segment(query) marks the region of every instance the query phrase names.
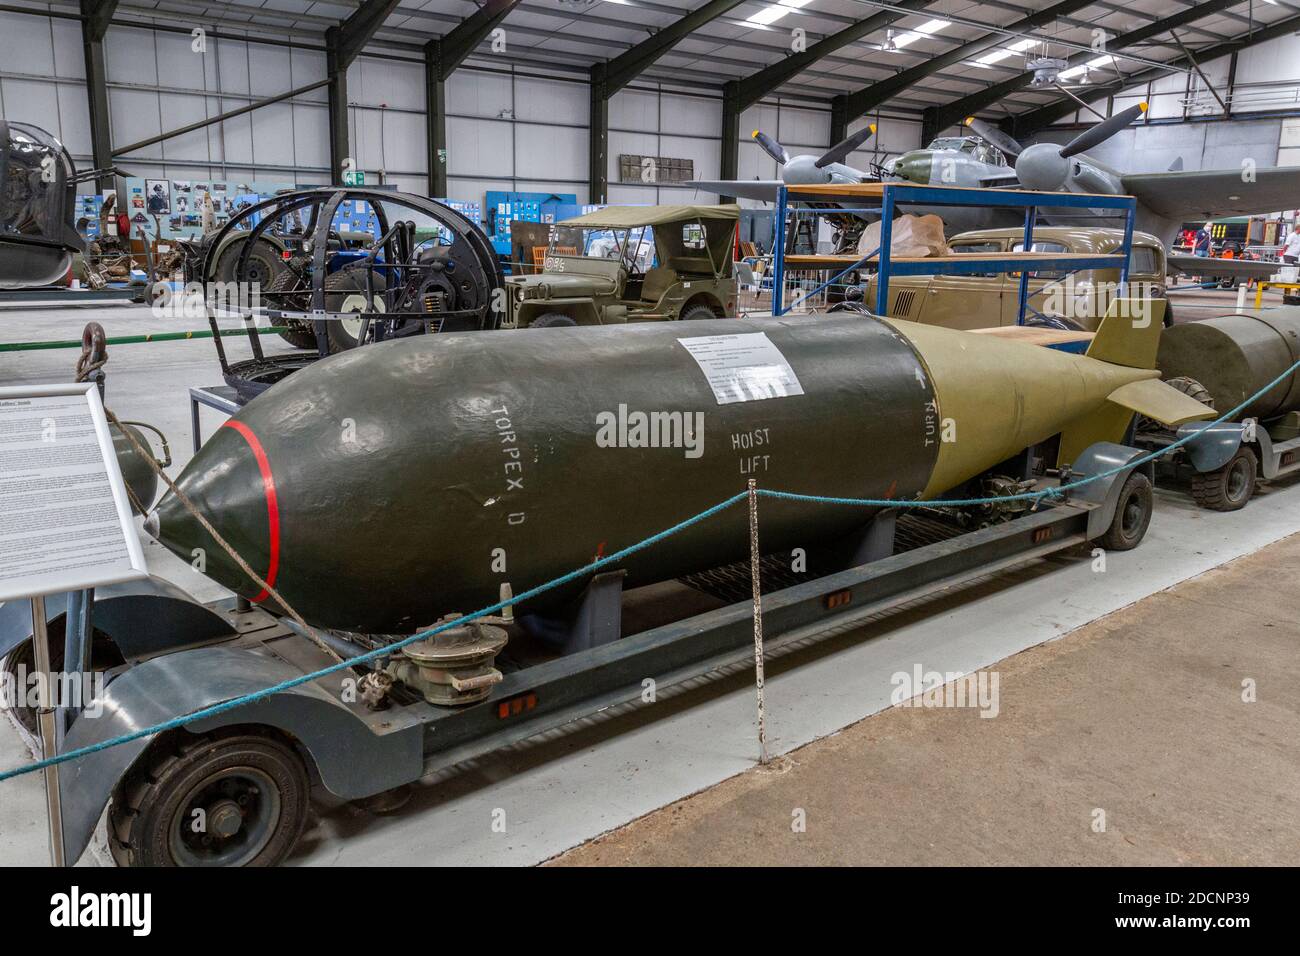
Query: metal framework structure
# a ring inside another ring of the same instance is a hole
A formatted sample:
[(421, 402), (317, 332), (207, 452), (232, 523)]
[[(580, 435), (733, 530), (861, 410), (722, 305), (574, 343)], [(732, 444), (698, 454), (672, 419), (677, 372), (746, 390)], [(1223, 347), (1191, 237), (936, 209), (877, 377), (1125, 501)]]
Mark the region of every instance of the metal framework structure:
[[(1244, 41), (1237, 39), (1228, 41), (1213, 47), (1201, 49), (1194, 54), (1187, 52), (1176, 63), (1199, 69), (1199, 64), (1225, 55), (1230, 57), (1227, 86), (1230, 92), (1234, 86), (1238, 53), (1242, 50), (1300, 30), (1300, 15), (1296, 15), (1254, 32)], [(1038, 131), (1067, 116), (1079, 108), (1078, 102), (1066, 99), (1012, 119), (1012, 130), (1015, 135), (1027, 135)], [(1123, 87), (1143, 84), (1159, 78), (1162, 74), (1160, 70), (1153, 68), (1126, 76), (1122, 82)], [(1109, 86), (1074, 93), (1080, 101), (1090, 103), (1114, 94), (1117, 87)], [(1226, 118), (1232, 115), (1231, 92), (1226, 101), (1221, 100)]]
[[(447, 194), (446, 80), (504, 24), (510, 31), (510, 52), (492, 50), (497, 63), (530, 63), (587, 77), (590, 83), (589, 199), (598, 203), (608, 197), (609, 100), (636, 80), (684, 82), (722, 92), (721, 178), (739, 175), (741, 113), (773, 94), (831, 104), (830, 142), (842, 141), (851, 122), (881, 108), (921, 114), (923, 142), (965, 118), (1001, 105), (1016, 118), (1003, 120), (1006, 127), (1023, 137), (1123, 88), (1145, 84), (1173, 70), (1200, 73), (1202, 62), (1229, 56), (1229, 90), (1235, 79), (1235, 53), (1300, 27), (1300, 0), (1282, 0), (1265, 7), (1245, 7), (1245, 0), (1177, 0), (1181, 9), (1163, 16), (1117, 0), (1060, 0), (1036, 11), (1023, 0), (981, 0), (975, 10), (958, 17), (936, 9), (934, 0), (857, 0), (866, 16), (848, 16), (803, 5), (780, 13), (803, 32), (806, 45), (789, 43), (787, 25), (736, 12), (743, 0), (708, 0), (688, 13), (661, 0), (620, 0), (617, 17), (603, 15), (601, 6), (557, 8), (531, 0), (474, 0), (478, 8), (467, 17), (391, 0), (338, 0), (352, 11), (345, 19), (269, 8), (253, 0), (53, 0), (49, 12), (4, 5), (15, 12), (80, 20), (83, 40), (92, 154), (96, 168), (105, 168), (122, 155), (308, 92), (321, 82), (299, 87), (122, 147), (112, 145), (103, 37), (111, 24), (138, 24), (144, 15), (160, 29), (187, 32), (178, 24), (199, 14), (247, 31), (250, 40), (310, 47), (299, 28), (316, 31), (315, 43), (325, 42), (331, 176), (339, 182), (350, 154), (347, 69), (367, 46), (412, 52), (423, 59), (426, 83), (429, 194)], [(1013, 39), (1043, 40), (1077, 51), (1065, 58), (1068, 69), (1095, 61), (1098, 53), (1057, 34), (1099, 29), (1108, 34), (1103, 53), (1134, 61), (1141, 68), (1124, 74), (1117, 59), (1111, 81), (1066, 93), (1030, 85), (1034, 75), (1023, 68), (1024, 48), (990, 60), (985, 51), (1010, 50)], [(880, 49), (885, 30), (909, 31), (922, 18), (944, 21), (951, 29), (915, 34), (884, 56), (862, 56), (863, 50)], [(1118, 13), (1144, 25), (1113, 36), (1105, 24)], [(649, 33), (630, 43), (610, 31)], [(673, 19), (660, 27), (644, 21), (644, 16)], [(591, 26), (591, 32), (561, 28), (579, 22)], [(957, 85), (979, 87), (954, 99)], [(1232, 115), (1231, 97), (1224, 96), (1224, 115)], [(286, 41), (263, 38), (281, 29)]]
[[(1009, 95), (1029, 86), (1035, 75), (1027, 70), (1017, 76), (950, 103), (927, 109), (924, 115), (922, 139), (929, 139), (965, 117), (986, 109)], [(1205, 0), (1196, 5), (1109, 40), (1104, 51), (1118, 52), (1161, 36), (1172, 30), (1240, 4), (1241, 0)], [(1083, 66), (1098, 55), (1096, 51), (1077, 53), (1068, 58), (1068, 67)]]
[[(118, 4), (118, 0), (80, 0), (81, 23), (90, 124), (89, 128), (94, 168), (104, 170), (112, 165), (111, 130), (109, 120), (107, 83), (103, 41)], [(107, 172), (97, 181), (100, 189), (112, 188), (113, 175)]]
[(481, 42), (493, 32), (509, 13), (519, 5), (520, 0), (488, 0), (478, 10), (445, 36), (430, 41), (424, 45), (426, 94), (429, 195), (444, 198), (447, 193), (447, 150), (445, 85), (448, 78), (478, 46)]
[(745, 0), (710, 0), (703, 6), (679, 19), (609, 62), (592, 64), (590, 75), (589, 202), (605, 203), (608, 196), (608, 103), (611, 97), (629, 84), (684, 38), (701, 27), (717, 19), (741, 4)]

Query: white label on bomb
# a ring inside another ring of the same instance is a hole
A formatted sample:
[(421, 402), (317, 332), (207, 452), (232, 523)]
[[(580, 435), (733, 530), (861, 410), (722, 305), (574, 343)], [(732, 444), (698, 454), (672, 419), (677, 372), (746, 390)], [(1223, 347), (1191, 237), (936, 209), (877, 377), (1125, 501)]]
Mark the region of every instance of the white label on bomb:
[(694, 337), (677, 339), (698, 363), (719, 405), (802, 395), (804, 391), (794, 371), (779, 349), (768, 338), (765, 333), (740, 334)]

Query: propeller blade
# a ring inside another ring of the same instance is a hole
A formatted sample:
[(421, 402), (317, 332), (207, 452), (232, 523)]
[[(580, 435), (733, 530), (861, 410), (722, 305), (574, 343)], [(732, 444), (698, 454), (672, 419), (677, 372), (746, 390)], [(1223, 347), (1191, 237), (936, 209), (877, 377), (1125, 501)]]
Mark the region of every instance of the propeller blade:
[(1149, 105), (1144, 102), (1129, 108), (1086, 130), (1063, 147), (1060, 151), (1061, 158), (1068, 158), (1100, 144), (1120, 131), (1147, 111)]
[(825, 152), (814, 164), (818, 168), (822, 168), (832, 163), (841, 163), (855, 150), (875, 134), (877, 128), (875, 124), (871, 124), (851, 135)]
[(789, 156), (785, 149), (776, 141), (766, 134), (758, 130), (754, 130), (752, 135), (765, 152), (779, 164), (783, 165), (789, 160)]
[(1024, 148), (1013, 138), (994, 125), (974, 117), (968, 117), (964, 122), (974, 133), (1009, 156), (1018, 157)]

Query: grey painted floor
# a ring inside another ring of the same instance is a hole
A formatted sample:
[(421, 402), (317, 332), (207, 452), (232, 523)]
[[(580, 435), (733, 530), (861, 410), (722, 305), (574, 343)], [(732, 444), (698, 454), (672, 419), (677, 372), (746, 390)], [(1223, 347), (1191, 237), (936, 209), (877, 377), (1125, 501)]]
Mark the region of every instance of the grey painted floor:
[[(348, 806), (323, 808), (292, 862), (305, 865), (466, 864), (534, 864), (632, 819), (750, 768), (756, 756), (753, 683), (744, 670), (661, 697), (658, 703), (615, 713), (442, 774), (420, 785), (406, 808), (381, 818)], [(769, 738), (774, 752), (784, 752), (831, 733), (889, 706), (892, 673), (920, 664), (927, 670), (971, 672), (1033, 645), (1056, 639), (1097, 618), (1300, 530), (1300, 484), (1270, 488), (1237, 515), (1202, 512), (1177, 492), (1161, 490), (1151, 532), (1136, 552), (1110, 555), (1104, 573), (1095, 572), (1088, 554), (1059, 557), (989, 577), (805, 647), (797, 648), (770, 665), (767, 692)], [(190, 456), (188, 386), (220, 382), (210, 341), (122, 346), (110, 351), (108, 403), (121, 417), (148, 420), (168, 432), (179, 467)], [(199, 327), (199, 323), (153, 319), (142, 309), (0, 314), (0, 341), (77, 338), (84, 322), (94, 317), (112, 334)], [(0, 784), (0, 864), (42, 864), (46, 858), (41, 782), (35, 775)], [(70, 379), (75, 351), (0, 354), (0, 384)], [(211, 585), (201, 589), (189, 567), (152, 546), (147, 549), (152, 568), (204, 599), (219, 593)], [(31, 759), (15, 730), (0, 723), (0, 767), (13, 767)], [(208, 412), (208, 430), (221, 420)]]

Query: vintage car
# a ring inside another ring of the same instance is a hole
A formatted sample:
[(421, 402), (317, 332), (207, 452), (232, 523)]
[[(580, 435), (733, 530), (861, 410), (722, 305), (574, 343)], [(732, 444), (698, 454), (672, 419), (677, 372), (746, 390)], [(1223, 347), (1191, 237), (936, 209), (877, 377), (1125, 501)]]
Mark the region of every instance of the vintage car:
[(571, 246), (566, 238), (553, 238), (545, 254), (540, 274), (510, 276), (507, 280), (507, 327), (537, 327), (623, 323), (633, 321), (710, 319), (736, 316), (737, 287), (732, 258), (740, 207), (728, 205), (613, 206), (562, 222), (555, 235), (575, 238)]
[[(889, 316), (952, 328), (968, 330), (1017, 324), (1020, 273), (992, 272), (983, 275), (892, 277), (889, 282)], [(1106, 269), (1075, 272), (1038, 271), (1030, 273), (1026, 318), (1032, 321), (1059, 321), (1065, 326), (1094, 331), (1118, 291), (1119, 269)], [(1113, 253), (1123, 244), (1123, 231), (1101, 227), (1036, 227), (1032, 252), (1105, 255)], [(1153, 235), (1134, 232), (1129, 279), (1132, 293), (1165, 299), (1165, 253), (1161, 242)], [(1018, 227), (971, 231), (955, 235), (949, 242), (952, 254), (1021, 252), (1024, 229)], [(871, 278), (862, 300), (869, 305), (875, 303), (875, 278)], [(1166, 307), (1165, 324), (1171, 324), (1171, 311)]]

